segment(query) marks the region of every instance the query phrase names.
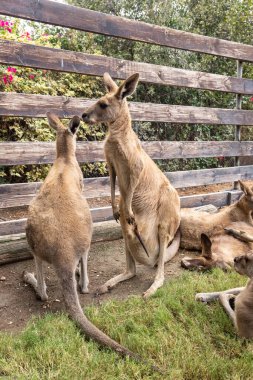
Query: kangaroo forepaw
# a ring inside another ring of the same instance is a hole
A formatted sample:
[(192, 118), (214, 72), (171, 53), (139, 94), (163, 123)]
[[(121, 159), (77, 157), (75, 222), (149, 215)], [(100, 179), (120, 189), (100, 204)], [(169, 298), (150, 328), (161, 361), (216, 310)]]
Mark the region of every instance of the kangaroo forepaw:
[(126, 218), (128, 224), (132, 225), (136, 225), (135, 219), (134, 215), (130, 215), (130, 216)]
[(113, 213), (113, 216), (117, 223), (119, 223), (120, 215), (119, 211), (117, 211)]
[(104, 294), (108, 292), (109, 292), (110, 288), (106, 285), (105, 284), (101, 286), (97, 289), (96, 294), (99, 295)]

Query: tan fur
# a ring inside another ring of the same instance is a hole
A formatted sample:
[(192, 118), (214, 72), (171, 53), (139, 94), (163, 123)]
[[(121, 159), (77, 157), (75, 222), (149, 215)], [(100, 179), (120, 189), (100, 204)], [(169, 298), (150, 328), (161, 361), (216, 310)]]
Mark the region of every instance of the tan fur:
[[(253, 207), (253, 191), (246, 185), (240, 182), (244, 194), (239, 201), (232, 205), (225, 207), (218, 212), (213, 214), (206, 212), (199, 212), (189, 209), (181, 209), (181, 222), (180, 226), (181, 236), (181, 247), (189, 249), (202, 250), (201, 256), (194, 258), (184, 258), (181, 263), (184, 268), (189, 269), (209, 269), (216, 266), (226, 269), (233, 266), (233, 258), (241, 252), (242, 255), (247, 254), (252, 248), (252, 243), (240, 241), (232, 236), (229, 236), (224, 229), (241, 229), (249, 233), (253, 233), (252, 215)], [(208, 243), (211, 247), (208, 254), (205, 253)], [(210, 243), (207, 242), (209, 238)]]
[(180, 226), (181, 238), (180, 247), (187, 249), (201, 250), (201, 234), (204, 233), (210, 237), (223, 229), (230, 224), (238, 221), (247, 223), (251, 225), (253, 224), (252, 218), (253, 204), (253, 193), (252, 189), (242, 182), (239, 181), (244, 194), (237, 202), (229, 206), (222, 208), (219, 212), (212, 214), (205, 212), (200, 212), (189, 209), (181, 209), (181, 219)]
[[(173, 240), (178, 229), (180, 220), (180, 205), (179, 196), (168, 180), (142, 148), (138, 139), (131, 126), (131, 118), (127, 103), (126, 97), (134, 92), (138, 82), (138, 74), (131, 75), (119, 88), (108, 74), (104, 74), (104, 80), (108, 93), (104, 96), (93, 106), (86, 110), (82, 117), (84, 121), (91, 124), (103, 122), (107, 124), (109, 132), (105, 142), (105, 154), (110, 174), (112, 207), (115, 220), (119, 218), (125, 240), (127, 267), (124, 273), (106, 282), (100, 289), (102, 293), (107, 291), (118, 283), (134, 276), (136, 272), (135, 261), (150, 266), (159, 265), (154, 283), (143, 295), (147, 297), (154, 293), (164, 282), (164, 263), (177, 253), (178, 243), (168, 248)], [(117, 176), (120, 192), (119, 209), (115, 202), (115, 182)], [(139, 239), (135, 230), (139, 232)], [(141, 245), (141, 239), (145, 248)]]
[[(238, 256), (234, 258), (234, 266), (236, 271), (242, 275), (245, 275), (249, 277), (249, 280), (245, 288), (239, 288), (229, 289), (225, 291), (208, 293), (198, 293), (196, 296), (196, 300), (204, 302), (209, 302), (218, 299), (232, 321), (240, 337), (248, 339), (253, 339), (253, 253), (249, 253), (247, 254)], [(234, 302), (234, 309), (232, 308), (231, 303), (232, 299)]]
[(38, 194), (30, 205), (26, 229), (27, 239), (34, 256), (37, 273), (37, 280), (32, 273), (24, 272), (24, 280), (35, 288), (37, 295), (43, 300), (47, 299), (46, 287), (41, 264), (45, 261), (53, 265), (60, 280), (68, 313), (86, 335), (101, 344), (110, 347), (122, 355), (128, 355), (136, 359), (138, 357), (111, 339), (91, 323), (84, 315), (78, 299), (76, 287), (75, 271), (80, 260), (81, 263), (81, 272), (80, 279), (81, 291), (88, 292), (87, 258), (91, 242), (92, 230), (92, 221), (90, 211), (86, 199), (82, 196), (83, 186), (83, 177), (75, 155), (75, 135), (80, 119), (76, 117), (70, 122), (69, 128), (65, 128), (55, 115), (48, 113), (49, 124), (57, 131), (57, 157)]

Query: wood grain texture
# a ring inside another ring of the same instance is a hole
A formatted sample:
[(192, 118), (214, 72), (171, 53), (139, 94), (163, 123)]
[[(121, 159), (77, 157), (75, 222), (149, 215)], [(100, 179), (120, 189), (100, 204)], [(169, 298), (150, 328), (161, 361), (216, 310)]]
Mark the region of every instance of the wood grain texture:
[[(153, 121), (166, 122), (194, 124), (235, 125), (253, 125), (253, 112), (249, 110), (241, 110), (186, 106), (130, 102), (129, 106), (132, 119), (138, 121)], [(70, 118), (76, 115), (81, 116), (85, 109), (91, 105), (94, 104), (95, 100), (89, 99), (75, 98), (60, 96), (37, 95), (14, 93), (0, 93), (0, 116), (45, 117), (47, 111), (55, 112), (60, 118)]]
[[(175, 188), (184, 188), (212, 184), (232, 182), (239, 179), (244, 180), (253, 178), (253, 166), (243, 166), (241, 167), (234, 167), (211, 169), (184, 171), (165, 173)], [(0, 185), (0, 208), (16, 207), (29, 205), (31, 201), (41, 186), (41, 183), (22, 183), (20, 184), (16, 184)], [(101, 177), (99, 178), (90, 178), (84, 179), (84, 194), (87, 199), (99, 197), (110, 197), (110, 182), (109, 177)], [(98, 214), (94, 211), (94, 217)], [(118, 188), (115, 193), (118, 194)]]
[(154, 84), (193, 88), (226, 92), (237, 93), (248, 95), (253, 94), (253, 80), (247, 79), (243, 79), (208, 73), (174, 68), (165, 66), (151, 64), (118, 59), (110, 57), (88, 54), (27, 44), (4, 40), (0, 40), (0, 62), (3, 64), (21, 66), (74, 73), (98, 76), (102, 76), (105, 72), (109, 72), (112, 77), (116, 79), (124, 79), (137, 71), (140, 75), (140, 81)]
[(0, 0), (0, 14), (12, 16), (41, 22), (54, 25), (58, 25), (79, 30), (144, 42), (154, 44), (220, 56), (247, 61), (253, 62), (253, 46), (220, 39), (212, 37), (208, 37), (191, 33), (141, 22), (85, 9), (58, 3), (47, 0)]
[[(227, 204), (228, 197), (231, 192), (225, 191), (226, 192), (221, 192), (206, 194), (201, 194), (181, 197), (181, 207), (188, 207), (201, 206), (212, 203), (214, 205), (218, 207), (223, 206)], [(23, 233), (25, 228), (26, 223), (26, 219), (21, 219), (17, 220), (12, 220), (4, 222), (0, 222), (0, 236), (16, 234)], [(112, 214), (111, 207), (104, 207), (91, 210), (93, 219), (94, 222), (99, 221), (99, 222), (104, 221), (112, 220)], [(238, 199), (242, 193), (239, 191), (234, 191), (231, 197), (235, 202)]]
[[(243, 142), (235, 141), (183, 141), (179, 142), (161, 141), (152, 141), (150, 142), (142, 142), (142, 146), (152, 159), (165, 159), (186, 158), (209, 157), (217, 157), (222, 156), (226, 157), (241, 156), (253, 156), (253, 141), (247, 141)], [(35, 164), (48, 164), (54, 162), (55, 158), (55, 143), (35, 142), (0, 142), (0, 166)], [(105, 161), (103, 148), (104, 142), (93, 141), (91, 142), (77, 142), (77, 158), (80, 163), (93, 162), (100, 162)]]

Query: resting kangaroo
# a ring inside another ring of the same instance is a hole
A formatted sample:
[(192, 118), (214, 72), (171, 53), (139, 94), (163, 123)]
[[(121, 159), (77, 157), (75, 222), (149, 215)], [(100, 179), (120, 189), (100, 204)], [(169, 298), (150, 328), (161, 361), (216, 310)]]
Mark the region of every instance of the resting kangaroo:
[(43, 261), (52, 264), (60, 280), (68, 313), (86, 335), (102, 345), (110, 347), (123, 356), (127, 355), (138, 360), (138, 356), (134, 354), (110, 338), (92, 324), (84, 315), (78, 299), (75, 271), (80, 260), (81, 263), (80, 280), (81, 291), (86, 293), (88, 289), (87, 260), (92, 234), (92, 219), (86, 199), (82, 196), (83, 186), (83, 176), (75, 156), (76, 134), (80, 121), (76, 115), (66, 129), (55, 115), (48, 113), (47, 115), (50, 126), (56, 130), (57, 134), (56, 146), (57, 150), (57, 157), (38, 194), (30, 205), (29, 210), (26, 231), (27, 239), (32, 251), (35, 261), (37, 277), (30, 273), (24, 272), (24, 280), (34, 288), (39, 298), (44, 301), (48, 299), (43, 273)]
[(253, 208), (253, 190), (245, 184), (239, 181), (244, 194), (235, 204), (225, 207), (215, 214), (210, 214), (206, 212), (197, 212), (190, 209), (182, 209), (180, 229), (181, 233), (181, 247), (189, 249), (202, 249), (202, 255), (195, 258), (184, 258), (181, 262), (182, 266), (187, 269), (199, 269), (210, 268), (218, 265), (224, 269), (233, 263), (234, 257), (238, 255), (238, 251), (245, 255), (252, 248), (252, 244), (248, 243), (243, 243), (226, 234), (224, 230), (225, 227), (236, 229), (243, 229), (249, 233), (253, 232), (252, 214)]
[[(116, 220), (120, 220), (125, 243), (126, 260), (127, 266), (125, 272), (109, 280), (98, 290), (103, 294), (120, 282), (132, 278), (136, 273), (136, 261), (145, 265), (158, 266), (154, 282), (148, 290), (144, 293), (144, 297), (148, 297), (164, 284), (164, 263), (171, 259), (177, 252), (179, 244), (179, 231), (175, 239), (180, 221), (180, 203), (179, 196), (166, 177), (142, 148), (138, 139), (131, 126), (131, 118), (126, 97), (134, 93), (139, 79), (139, 74), (134, 74), (127, 79), (118, 87), (109, 74), (104, 73), (104, 82), (108, 92), (92, 106), (85, 111), (82, 116), (84, 121), (89, 124), (104, 123), (108, 126), (109, 132), (105, 142), (105, 154), (110, 176), (111, 186), (111, 195), (113, 214)], [(120, 193), (119, 209), (115, 201), (115, 184), (117, 176)]]
[[(198, 293), (195, 299), (204, 302), (209, 302), (214, 300), (219, 299), (222, 305), (227, 313), (231, 319), (237, 331), (239, 336), (244, 338), (251, 339), (253, 338), (253, 254), (251, 253), (246, 255), (235, 257), (234, 261), (234, 265), (235, 269), (239, 274), (243, 275), (247, 275), (250, 279), (247, 284), (245, 288), (235, 288), (220, 292), (206, 293)], [(234, 303), (234, 309), (231, 304), (232, 300)]]

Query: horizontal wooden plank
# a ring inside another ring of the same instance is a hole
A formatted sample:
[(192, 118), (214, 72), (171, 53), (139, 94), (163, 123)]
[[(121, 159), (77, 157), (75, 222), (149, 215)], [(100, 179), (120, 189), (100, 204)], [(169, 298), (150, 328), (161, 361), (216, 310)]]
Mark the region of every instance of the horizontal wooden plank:
[(179, 69), (171, 67), (118, 59), (110, 57), (89, 54), (27, 44), (4, 40), (0, 40), (0, 63), (10, 65), (21, 66), (89, 75), (102, 76), (105, 72), (109, 72), (114, 79), (124, 79), (137, 71), (140, 75), (140, 81), (155, 84), (194, 88), (252, 95), (253, 93), (253, 80), (231, 77), (203, 72)]
[[(211, 184), (232, 182), (238, 180), (253, 179), (253, 166), (244, 166), (242, 167), (234, 167), (210, 169), (185, 171), (165, 173), (175, 188), (184, 188)], [(42, 183), (22, 183), (20, 184), (14, 184), (0, 185), (0, 208), (16, 207), (29, 205), (31, 201), (40, 187)], [(110, 196), (110, 184), (109, 177), (101, 177), (99, 178), (90, 178), (84, 179), (84, 194), (88, 199), (91, 198)]]
[[(184, 158), (213, 157), (222, 156), (226, 157), (241, 156), (253, 156), (253, 142), (249, 141), (240, 142), (238, 141), (188, 141), (175, 142), (165, 141), (153, 141), (149, 142), (142, 142), (142, 146), (152, 159), (167, 159)], [(0, 145), (0, 153), (1, 151), (0, 162), (0, 166), (35, 164), (45, 164), (52, 163), (55, 159), (55, 143), (35, 142), (2, 142)], [(91, 162), (100, 162), (105, 161), (103, 148), (104, 142), (93, 141), (91, 142), (77, 142), (77, 158), (80, 163)]]
[[(227, 192), (221, 192), (206, 194), (201, 194), (181, 197), (181, 207), (188, 207), (199, 206), (211, 203), (218, 207), (223, 206), (227, 204), (228, 197), (230, 192), (226, 191)], [(21, 219), (17, 220), (12, 220), (4, 222), (0, 222), (0, 236), (16, 234), (23, 233), (25, 228), (26, 223), (26, 219)], [(91, 210), (94, 223), (95, 221), (101, 221), (112, 220), (112, 214), (111, 207), (104, 207)], [(239, 191), (235, 191), (235, 194), (230, 197), (235, 201), (240, 198), (241, 192)]]
[(253, 62), (253, 46), (215, 38), (195, 34), (133, 20), (76, 7), (47, 0), (1, 0), (0, 5), (0, 14), (18, 17), (54, 25), (59, 25), (64, 27), (106, 35), (112, 36), (154, 44), (209, 54)]
[[(129, 105), (132, 119), (137, 121), (153, 121), (166, 122), (194, 124), (235, 125), (253, 125), (253, 111), (247, 110), (224, 109), (216, 108), (198, 107), (160, 104), (130, 102)], [(66, 118), (70, 118), (76, 115), (81, 116), (85, 109), (94, 103), (95, 100), (89, 99), (75, 98), (60, 96), (39, 95), (14, 93), (0, 93), (0, 116), (44, 117), (47, 111), (55, 112), (59, 117)]]

